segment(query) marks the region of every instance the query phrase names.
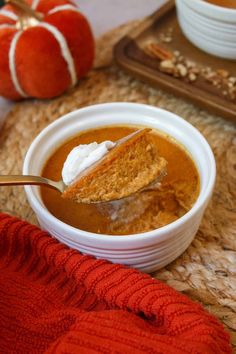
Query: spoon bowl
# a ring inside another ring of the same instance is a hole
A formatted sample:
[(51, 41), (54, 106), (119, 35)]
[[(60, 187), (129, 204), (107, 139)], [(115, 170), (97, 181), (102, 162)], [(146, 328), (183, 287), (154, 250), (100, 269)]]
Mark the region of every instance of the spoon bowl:
[[(5, 176), (0, 176), (0, 186), (21, 185), (41, 185), (58, 190), (60, 193), (64, 193), (65, 190), (70, 187), (65, 184), (63, 180), (55, 181), (49, 179), (44, 177), (39, 176), (27, 175), (7, 175)], [(125, 196), (111, 199), (105, 201), (101, 200), (94, 201), (92, 200), (88, 201), (84, 201), (81, 203), (90, 204), (107, 203), (120, 200), (125, 199), (132, 195), (142, 192), (153, 190), (159, 188), (159, 183), (166, 174), (165, 166), (160, 172), (157, 177), (147, 184), (142, 185), (139, 189), (132, 192)], [(119, 146), (123, 144), (128, 140), (139, 134), (140, 132), (147, 131), (147, 132), (152, 130), (148, 128), (144, 128), (136, 131), (116, 141), (114, 147)], [(102, 157), (96, 164), (99, 164), (103, 159)]]
[[(0, 186), (26, 185), (42, 185), (52, 189), (54, 189), (62, 193), (64, 192), (67, 187), (63, 181), (64, 180), (54, 181), (44, 177), (39, 176), (25, 175), (0, 175)], [(153, 181), (149, 185), (144, 187), (138, 191), (132, 194), (132, 195), (149, 191), (159, 188), (159, 184), (162, 178), (166, 175), (166, 171), (162, 171), (162, 173)], [(112, 199), (108, 201), (92, 201), (84, 204), (99, 204), (112, 202), (128, 198), (131, 194), (125, 197), (117, 199)]]

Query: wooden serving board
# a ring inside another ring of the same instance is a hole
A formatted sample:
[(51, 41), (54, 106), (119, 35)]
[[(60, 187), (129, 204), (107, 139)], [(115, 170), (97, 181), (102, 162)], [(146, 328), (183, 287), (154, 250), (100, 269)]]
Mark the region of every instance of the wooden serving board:
[(181, 96), (216, 114), (232, 121), (236, 122), (236, 99), (232, 100), (224, 96), (221, 90), (217, 89), (202, 78), (190, 83), (180, 78), (176, 78), (160, 71), (158, 60), (147, 55), (144, 50), (145, 45), (151, 40), (155, 41), (163, 33), (167, 33), (170, 28), (174, 29), (171, 43), (165, 43), (165, 47), (173, 52), (178, 51), (187, 59), (193, 61), (200, 67), (210, 67), (214, 70), (224, 69), (228, 71), (232, 76), (236, 76), (236, 61), (221, 59), (205, 53), (190, 43), (183, 34), (178, 24), (175, 5), (174, 1), (170, 1), (152, 15), (147, 18), (138, 29), (136, 29), (127, 36), (123, 37), (117, 44), (114, 49), (114, 54), (116, 61), (120, 66), (131, 74), (157, 87), (167, 90), (175, 95)]

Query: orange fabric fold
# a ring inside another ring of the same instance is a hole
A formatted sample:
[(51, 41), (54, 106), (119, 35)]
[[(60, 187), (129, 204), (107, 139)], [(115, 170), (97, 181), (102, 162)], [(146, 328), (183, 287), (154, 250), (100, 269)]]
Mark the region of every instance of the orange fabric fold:
[(72, 353), (166, 353), (170, 354), (187, 353), (206, 353), (223, 354), (232, 353), (229, 338), (222, 325), (217, 319), (204, 310), (202, 306), (194, 302), (163, 283), (137, 271), (121, 265), (115, 265), (105, 260), (98, 260), (90, 256), (82, 254), (65, 246), (37, 227), (5, 214), (0, 215), (0, 353)]

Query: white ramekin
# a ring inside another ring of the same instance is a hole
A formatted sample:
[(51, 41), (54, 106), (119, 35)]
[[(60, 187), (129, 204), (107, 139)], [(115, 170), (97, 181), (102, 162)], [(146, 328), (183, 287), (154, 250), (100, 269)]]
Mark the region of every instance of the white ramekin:
[(235, 40), (236, 32), (236, 9), (230, 9), (214, 5), (203, 0), (176, 0), (178, 20), (181, 28), (186, 37), (195, 45), (199, 48), (208, 53), (216, 56), (228, 59), (236, 59), (236, 44)]
[(39, 188), (34, 186), (25, 187), (28, 200), (35, 213), (42, 228), (48, 231), (59, 240), (71, 247), (79, 250), (84, 253), (93, 255), (99, 258), (104, 258), (116, 263), (123, 263), (137, 268), (146, 272), (151, 272), (166, 265), (178, 257), (189, 245), (193, 239), (199, 227), (205, 209), (211, 197), (214, 185), (216, 172), (214, 156), (206, 140), (193, 126), (181, 118), (167, 111), (151, 106), (133, 103), (108, 103), (88, 107), (70, 113), (51, 124), (38, 135), (31, 145), (25, 158), (23, 169), (23, 174), (39, 175), (48, 158), (64, 141), (74, 136), (81, 131), (107, 125), (141, 125), (158, 129), (172, 136), (185, 146), (194, 160), (199, 171), (201, 181), (200, 194), (192, 209), (182, 217), (176, 221), (159, 229), (140, 234), (121, 236), (100, 235), (80, 230), (66, 224), (56, 218), (47, 210), (42, 201)]

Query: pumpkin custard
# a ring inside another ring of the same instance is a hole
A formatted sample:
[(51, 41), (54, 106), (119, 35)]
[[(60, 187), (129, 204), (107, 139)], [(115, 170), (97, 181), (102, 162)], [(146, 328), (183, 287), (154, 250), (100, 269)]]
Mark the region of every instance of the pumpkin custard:
[[(72, 226), (89, 232), (113, 235), (129, 235), (146, 232), (159, 228), (176, 220), (185, 214), (192, 207), (198, 196), (200, 183), (197, 168), (186, 150), (172, 138), (156, 130), (151, 130), (148, 134), (151, 139), (154, 151), (156, 151), (157, 160), (160, 168), (160, 157), (162, 162), (167, 160), (167, 165), (164, 163), (167, 173), (162, 179), (157, 188), (151, 189), (144, 192), (139, 192), (117, 201), (95, 204), (86, 204), (74, 202), (73, 200), (62, 198), (60, 193), (55, 190), (48, 189), (42, 186), (41, 191), (43, 201), (48, 210), (56, 217), (60, 220)], [(114, 142), (128, 135), (137, 131), (140, 127), (128, 126), (111, 126), (86, 131), (64, 143), (53, 153), (46, 163), (42, 172), (42, 176), (55, 180), (60, 180), (62, 175), (63, 166), (71, 150), (82, 144), (90, 144), (95, 141), (99, 144), (105, 141), (110, 141)], [(144, 163), (144, 171), (145, 169), (145, 161), (141, 160), (140, 169)], [(115, 190), (120, 191), (114, 185)], [(121, 174), (123, 177), (123, 168)]]

